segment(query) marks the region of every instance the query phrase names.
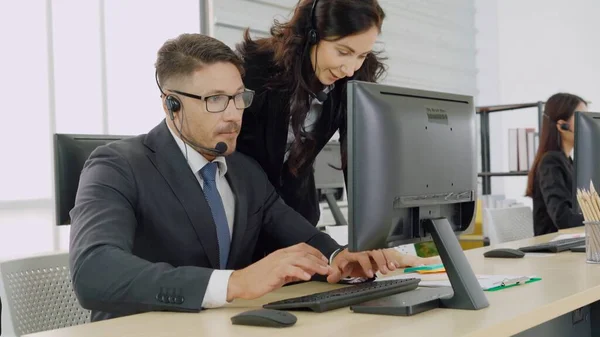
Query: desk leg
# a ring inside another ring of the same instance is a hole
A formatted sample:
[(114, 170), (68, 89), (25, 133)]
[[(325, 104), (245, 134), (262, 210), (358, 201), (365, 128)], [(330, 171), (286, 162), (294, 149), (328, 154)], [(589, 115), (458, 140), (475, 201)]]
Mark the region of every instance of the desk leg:
[(583, 337), (598, 336), (598, 334), (594, 334), (594, 325), (596, 325), (596, 331), (600, 326), (600, 322), (597, 320), (600, 318), (600, 314), (598, 311), (600, 308), (596, 309), (598, 317), (595, 320), (591, 314), (591, 306), (586, 306), (577, 310), (561, 316), (515, 335), (517, 337), (532, 337), (536, 336), (553, 337)]
[(590, 305), (590, 313), (589, 318), (590, 316), (591, 330), (591, 336), (594, 337), (600, 337), (600, 302), (595, 302), (591, 304)]
[(335, 220), (337, 226), (347, 226), (348, 224), (339, 207), (335, 198), (335, 194), (336, 190), (334, 189), (332, 190), (326, 191), (325, 195), (327, 202)]

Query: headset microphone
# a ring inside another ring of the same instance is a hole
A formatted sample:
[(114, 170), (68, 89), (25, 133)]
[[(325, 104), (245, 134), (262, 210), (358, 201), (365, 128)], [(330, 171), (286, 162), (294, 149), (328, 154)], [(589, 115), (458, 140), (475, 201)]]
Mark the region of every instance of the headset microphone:
[(222, 154), (226, 152), (228, 148), (227, 144), (223, 142), (218, 142), (215, 147), (215, 149), (218, 153)]
[(194, 142), (190, 140), (182, 134), (181, 130), (177, 127), (176, 123), (173, 123), (180, 136), (184, 142), (188, 143), (188, 144), (199, 152), (198, 149), (207, 151), (217, 155), (222, 155), (227, 152), (228, 148), (227, 144), (224, 142), (218, 142), (215, 146), (214, 148), (205, 147), (197, 144)]

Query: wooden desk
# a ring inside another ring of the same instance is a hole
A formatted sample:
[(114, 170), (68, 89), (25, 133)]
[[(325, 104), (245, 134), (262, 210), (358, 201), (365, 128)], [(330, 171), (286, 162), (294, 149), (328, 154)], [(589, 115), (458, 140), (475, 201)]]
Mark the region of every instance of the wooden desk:
[[(197, 313), (181, 313), (153, 312), (30, 335), (35, 337), (158, 336), (261, 336), (353, 336), (388, 337), (392, 334), (407, 336), (507, 336), (521, 332), (579, 308), (600, 300), (600, 265), (586, 264), (585, 254), (566, 252), (550, 256), (527, 257), (520, 259), (485, 259), (481, 254), (492, 247), (472, 249), (465, 252), (475, 272), (479, 274), (512, 274), (535, 275), (542, 277), (542, 281), (495, 292), (486, 292), (490, 305), (487, 309), (476, 311), (437, 309), (410, 317), (405, 317), (356, 314), (346, 308), (324, 313), (297, 312), (298, 320), (295, 326), (283, 329), (237, 326), (231, 324), (230, 317), (243, 311), (258, 307), (267, 302), (335, 288), (338, 286), (319, 283), (302, 284), (286, 287), (255, 301), (240, 301), (223, 308), (207, 310)], [(517, 247), (547, 241), (556, 235), (548, 236), (499, 245), (505, 247)], [(565, 232), (578, 232), (583, 229), (576, 229)]]

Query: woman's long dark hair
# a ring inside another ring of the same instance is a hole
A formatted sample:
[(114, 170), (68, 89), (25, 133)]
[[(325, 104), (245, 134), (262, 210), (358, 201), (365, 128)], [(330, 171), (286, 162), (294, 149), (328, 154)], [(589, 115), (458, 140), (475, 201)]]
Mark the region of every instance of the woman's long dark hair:
[(550, 151), (563, 151), (559, 133), (556, 126), (559, 120), (568, 121), (576, 111), (578, 105), (581, 103), (587, 104), (585, 100), (578, 96), (567, 93), (556, 93), (547, 100), (544, 110), (544, 114), (542, 120), (542, 128), (540, 136), (539, 146), (532, 166), (528, 174), (528, 181), (527, 185), (526, 196), (532, 197), (535, 183), (535, 178), (537, 169), (544, 154)]
[[(291, 126), (296, 140), (291, 146), (288, 161), (288, 166), (291, 173), (296, 176), (304, 169), (312, 165), (316, 140), (315, 133), (304, 131), (304, 123), (310, 107), (310, 92), (317, 92), (314, 87), (318, 83), (310, 61), (310, 47), (307, 42), (308, 32), (311, 26), (311, 11), (314, 0), (303, 0), (298, 4), (290, 21), (286, 22), (275, 21), (270, 31), (271, 36), (253, 41), (246, 30), (243, 43), (236, 47), (242, 56), (252, 53), (262, 54), (271, 52), (275, 65), (279, 70), (277, 75), (268, 80), (267, 89), (281, 91), (291, 94), (290, 105)], [(332, 41), (366, 31), (375, 26), (380, 31), (385, 14), (376, 0), (318, 0), (314, 13), (314, 22), (317, 33), (321, 40)], [(368, 54), (360, 69), (355, 72), (353, 79), (362, 81), (375, 82), (384, 74), (386, 69), (379, 54), (374, 52)], [(346, 166), (346, 146), (344, 136), (342, 136), (342, 166)], [(346, 112), (344, 108), (341, 116), (335, 116), (339, 126), (346, 121)], [(345, 93), (345, 88), (348, 78), (337, 80), (335, 86), (344, 86), (341, 92)], [(253, 44), (253, 48), (247, 47)]]

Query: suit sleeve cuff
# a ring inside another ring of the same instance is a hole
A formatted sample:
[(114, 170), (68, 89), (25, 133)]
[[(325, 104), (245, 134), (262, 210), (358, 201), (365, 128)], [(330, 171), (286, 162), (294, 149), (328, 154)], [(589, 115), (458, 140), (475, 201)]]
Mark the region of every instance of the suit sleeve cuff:
[(220, 307), (228, 303), (227, 300), (227, 294), (229, 279), (234, 270), (214, 270), (212, 273), (208, 283), (202, 304), (202, 308), (215, 308)]

